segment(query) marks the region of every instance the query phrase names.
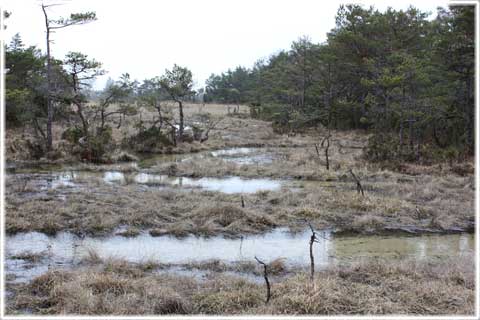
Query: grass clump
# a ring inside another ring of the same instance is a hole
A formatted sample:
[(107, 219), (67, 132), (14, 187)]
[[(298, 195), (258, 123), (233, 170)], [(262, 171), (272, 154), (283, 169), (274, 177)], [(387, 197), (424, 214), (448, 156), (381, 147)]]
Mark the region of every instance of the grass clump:
[[(96, 266), (90, 266), (71, 271), (52, 270), (28, 283), (17, 285), (14, 290), (14, 295), (7, 300), (7, 313), (22, 313), (26, 310), (34, 314), (65, 315), (131, 315), (194, 314), (243, 315), (247, 314), (304, 315), (384, 315), (392, 314), (413, 315), (472, 315), (474, 311), (475, 293), (475, 276), (473, 259), (467, 257), (460, 259), (443, 261), (436, 263), (405, 260), (393, 262), (378, 260), (352, 263), (317, 271), (313, 286), (307, 272), (298, 269), (290, 278), (274, 278), (272, 285), (272, 298), (267, 306), (264, 302), (264, 285), (235, 276), (230, 276), (222, 273), (225, 268), (221, 262), (213, 262), (204, 268), (218, 268), (219, 272), (213, 277), (197, 280), (192, 277), (183, 277), (170, 274), (157, 274), (139, 264), (110, 260)], [(277, 264), (279, 270), (284, 270), (279, 261), (269, 264), (272, 271)]]

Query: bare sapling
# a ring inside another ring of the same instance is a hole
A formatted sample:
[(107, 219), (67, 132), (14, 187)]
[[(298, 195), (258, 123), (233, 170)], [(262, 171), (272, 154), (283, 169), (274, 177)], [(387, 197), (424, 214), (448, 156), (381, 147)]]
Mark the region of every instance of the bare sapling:
[(360, 181), (356, 175), (354, 174), (352, 169), (349, 170), (349, 171), (354, 179), (356, 183), (357, 187), (357, 193), (361, 193), (362, 195), (363, 197), (364, 195), (364, 190), (362, 185)]
[(320, 148), (322, 148), (323, 148), (325, 160), (325, 165), (327, 170), (329, 170), (330, 165), (329, 164), (329, 154), (330, 140), (331, 136), (330, 131), (322, 140), (320, 144), (320, 147), (319, 149), (319, 145), (315, 144), (315, 146), (316, 152), (318, 157), (321, 158), (320, 152)]
[(263, 265), (264, 273), (264, 277), (266, 284), (267, 290), (267, 294), (265, 304), (268, 304), (269, 301), (271, 296), (271, 288), (270, 283), (268, 277), (268, 265), (262, 261), (260, 260), (255, 256), (255, 259), (259, 264)]

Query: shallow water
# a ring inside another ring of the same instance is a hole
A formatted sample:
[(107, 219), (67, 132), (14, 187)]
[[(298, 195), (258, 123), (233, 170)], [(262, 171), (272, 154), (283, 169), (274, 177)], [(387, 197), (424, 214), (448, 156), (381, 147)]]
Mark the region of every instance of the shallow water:
[[(164, 187), (171, 186), (187, 188), (200, 188), (211, 191), (217, 191), (225, 193), (254, 193), (258, 191), (264, 191), (268, 190), (272, 191), (279, 190), (285, 181), (264, 178), (248, 179), (237, 177), (207, 178), (208, 177), (200, 178), (176, 177), (165, 175), (142, 173), (125, 173), (118, 171), (95, 172), (89, 171), (65, 171), (48, 174), (37, 174), (30, 176), (26, 175), (23, 177), (29, 179), (30, 186), (36, 185), (41, 190), (45, 190), (54, 189), (62, 187), (78, 187), (81, 185), (77, 182), (96, 179), (100, 179), (107, 183), (133, 183), (157, 187), (159, 186)], [(21, 175), (16, 176), (21, 178)]]
[[(49, 237), (44, 234), (35, 232), (17, 234), (6, 238), (6, 273), (14, 274), (17, 281), (26, 281), (45, 272), (49, 266), (62, 266), (67, 267), (77, 263), (88, 254), (89, 250), (93, 250), (102, 258), (114, 257), (134, 262), (154, 261), (164, 263), (179, 264), (217, 259), (229, 263), (240, 261), (253, 261), (255, 256), (266, 261), (282, 258), (287, 265), (304, 266), (310, 264), (308, 247), (310, 232), (292, 234), (283, 229), (277, 229), (266, 234), (249, 236), (239, 239), (231, 239), (220, 236), (208, 238), (191, 236), (181, 239), (170, 236), (152, 237), (147, 232), (132, 238), (117, 236), (101, 238), (87, 238), (81, 239), (72, 234), (63, 232), (54, 237)], [(376, 258), (392, 259), (405, 258), (412, 258), (417, 260), (450, 258), (472, 253), (474, 246), (474, 238), (472, 234), (431, 235), (415, 236), (374, 236), (336, 237), (327, 231), (323, 231), (319, 243), (314, 244), (315, 263), (318, 268), (324, 268), (342, 261)], [(34, 264), (10, 257), (26, 252), (41, 254), (44, 259)]]

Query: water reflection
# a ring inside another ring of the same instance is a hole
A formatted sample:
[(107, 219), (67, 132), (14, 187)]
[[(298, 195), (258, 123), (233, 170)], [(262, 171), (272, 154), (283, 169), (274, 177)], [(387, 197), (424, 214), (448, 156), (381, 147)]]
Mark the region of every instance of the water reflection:
[(117, 171), (96, 172), (88, 171), (78, 171), (74, 172), (58, 172), (47, 175), (36, 175), (29, 178), (34, 180), (41, 186), (41, 190), (53, 189), (66, 186), (71, 187), (79, 186), (76, 181), (86, 181), (96, 179), (100, 179), (107, 183), (130, 183), (144, 184), (152, 186), (159, 186), (198, 187), (211, 191), (217, 191), (225, 193), (254, 193), (258, 191), (269, 190), (279, 190), (285, 181), (268, 179), (266, 178), (248, 179), (232, 176), (234, 177), (210, 178), (206, 177), (202, 178), (175, 177), (171, 176), (145, 173), (125, 173)]
[[(117, 236), (98, 238), (88, 237), (81, 239), (72, 234), (63, 232), (54, 237), (49, 237), (44, 234), (35, 232), (14, 235), (6, 238), (6, 273), (13, 273), (20, 279), (26, 280), (43, 273), (49, 264), (56, 266), (70, 266), (78, 262), (88, 254), (89, 250), (93, 250), (103, 258), (114, 257), (134, 262), (154, 261), (175, 264), (206, 261), (216, 259), (229, 263), (237, 261), (252, 261), (256, 255), (267, 262), (282, 257), (288, 265), (309, 265), (308, 247), (310, 232), (292, 234), (283, 229), (277, 229), (271, 232), (261, 235), (246, 236), (236, 239), (225, 238), (221, 236), (207, 238), (191, 236), (180, 239), (170, 236), (152, 237), (147, 232), (133, 238)], [(378, 236), (335, 237), (326, 230), (314, 246), (315, 264), (321, 268), (344, 261), (374, 258), (394, 259), (409, 257), (417, 260), (434, 259), (443, 259), (449, 257), (458, 257), (464, 254), (472, 254), (474, 247), (474, 238), (472, 234), (433, 235), (388, 237)], [(25, 252), (40, 254), (44, 259), (30, 266), (26, 261), (10, 258)]]

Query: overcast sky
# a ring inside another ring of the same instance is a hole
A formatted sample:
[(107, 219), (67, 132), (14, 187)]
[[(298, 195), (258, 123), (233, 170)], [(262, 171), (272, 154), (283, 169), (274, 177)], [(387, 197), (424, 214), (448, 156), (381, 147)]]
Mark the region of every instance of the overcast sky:
[[(128, 72), (134, 78), (141, 80), (163, 74), (166, 68), (171, 68), (175, 62), (192, 70), (197, 87), (202, 86), (211, 73), (219, 73), (239, 65), (251, 67), (256, 60), (290, 47), (292, 41), (305, 34), (315, 42), (326, 41), (326, 33), (334, 27), (336, 12), (340, 4), (349, 2), (333, 0), (291, 0), (287, 1), (243, 0), (166, 0), (156, 1), (138, 0), (132, 1), (80, 0), (46, 0), (45, 3), (65, 3), (49, 9), (50, 17), (55, 18), (77, 12), (96, 11), (98, 20), (87, 25), (62, 29), (53, 35), (52, 53), (57, 58), (63, 58), (68, 51), (79, 51), (103, 63), (103, 67), (108, 73), (97, 81), (95, 87), (101, 88), (108, 77), (117, 78), (123, 73)], [(5, 37), (7, 44), (13, 35), (18, 32), (26, 45), (35, 45), (45, 51), (45, 26), (39, 0), (4, 0), (4, 8), (13, 13), (6, 22), (7, 26)], [(397, 0), (393, 1), (357, 1), (353, 2), (373, 6), (384, 11), (388, 6), (398, 9), (406, 9), (412, 2), (420, 10), (435, 13), (438, 6), (446, 6), (447, 2), (430, 0), (414, 1)]]

